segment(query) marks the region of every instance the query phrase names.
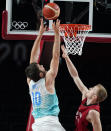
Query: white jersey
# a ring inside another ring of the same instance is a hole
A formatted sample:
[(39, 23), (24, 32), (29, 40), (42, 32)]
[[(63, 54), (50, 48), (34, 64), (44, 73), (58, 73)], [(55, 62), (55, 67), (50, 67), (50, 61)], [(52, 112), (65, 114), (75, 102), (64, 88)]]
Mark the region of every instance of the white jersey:
[(35, 82), (31, 80), (29, 85), (29, 89), (32, 102), (33, 109), (32, 114), (34, 118), (34, 119), (41, 118), (45, 116), (58, 116), (60, 109), (59, 111), (58, 100), (55, 90), (53, 94), (49, 93), (46, 88), (45, 83), (45, 78), (43, 78), (39, 80), (40, 81)]

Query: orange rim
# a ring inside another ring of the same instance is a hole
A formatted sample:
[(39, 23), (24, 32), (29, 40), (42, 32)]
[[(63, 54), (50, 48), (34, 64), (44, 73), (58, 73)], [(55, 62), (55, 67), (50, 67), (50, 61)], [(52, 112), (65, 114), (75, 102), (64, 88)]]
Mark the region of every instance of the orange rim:
[[(79, 30), (77, 29), (85, 30), (83, 29), (87, 30), (90, 30), (91, 29), (91, 25), (81, 24), (60, 24), (60, 27), (68, 27), (70, 30), (70, 28), (74, 28), (76, 29)], [(76, 27), (77, 27), (78, 28), (76, 28)]]
[(71, 34), (70, 30), (73, 30), (73, 33), (76, 38), (77, 32), (78, 31), (90, 31), (91, 29), (91, 25), (81, 24), (60, 24), (61, 29), (62, 27), (61, 32), (63, 30), (67, 31), (65, 33), (65, 37), (69, 36), (67, 35), (72, 36), (72, 32)]

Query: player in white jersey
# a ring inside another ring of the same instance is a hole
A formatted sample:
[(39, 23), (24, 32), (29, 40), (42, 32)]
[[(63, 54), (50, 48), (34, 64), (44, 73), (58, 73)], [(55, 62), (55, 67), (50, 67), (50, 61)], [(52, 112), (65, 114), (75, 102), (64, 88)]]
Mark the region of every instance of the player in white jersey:
[(40, 44), (42, 37), (43, 34), (46, 29), (46, 26), (43, 25), (43, 20), (41, 20), (41, 25), (40, 27), (38, 36), (35, 41), (31, 52), (30, 63), (30, 64), (25, 70), (27, 78), (27, 82), (29, 86), (29, 89), (32, 102), (33, 109), (32, 114), (34, 118), (34, 122), (32, 125), (32, 127), (33, 131), (65, 131), (65, 130), (60, 123), (58, 118), (59, 110), (60, 112), (58, 100), (55, 89), (55, 79), (58, 71), (60, 52), (60, 38), (59, 29), (60, 21), (58, 20), (55, 21), (52, 26), (55, 34), (55, 36), (52, 54), (52, 59), (50, 64), (50, 68), (47, 72), (43, 66), (37, 63), (38, 59), (38, 55)]

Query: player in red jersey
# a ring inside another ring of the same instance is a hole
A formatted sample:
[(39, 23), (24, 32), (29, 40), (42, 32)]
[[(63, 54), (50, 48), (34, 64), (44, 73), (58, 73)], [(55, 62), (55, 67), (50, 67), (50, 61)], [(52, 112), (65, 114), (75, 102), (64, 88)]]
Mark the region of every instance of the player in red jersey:
[(81, 91), (82, 95), (82, 101), (80, 106), (76, 114), (75, 123), (76, 127), (75, 131), (89, 131), (89, 129), (87, 127), (89, 123), (91, 123), (93, 128), (93, 131), (102, 131), (102, 127), (100, 119), (100, 110), (99, 103), (103, 101), (107, 98), (107, 92), (105, 88), (100, 84), (98, 84), (93, 87), (88, 89), (83, 83), (81, 80), (75, 67), (71, 61), (64, 46), (61, 46), (61, 47), (63, 54), (62, 56), (65, 60), (70, 74), (79, 90)]

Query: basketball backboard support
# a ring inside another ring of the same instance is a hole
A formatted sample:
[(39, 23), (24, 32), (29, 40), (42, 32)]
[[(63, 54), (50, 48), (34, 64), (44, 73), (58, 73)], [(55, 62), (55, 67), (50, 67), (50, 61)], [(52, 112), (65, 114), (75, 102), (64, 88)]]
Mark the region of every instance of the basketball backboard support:
[[(32, 3), (27, 0), (6, 0), (6, 9), (3, 13), (2, 18), (2, 37), (5, 39), (9, 39), (30, 40), (34, 40), (36, 37), (38, 33), (39, 25), (40, 27), (39, 21), (37, 21), (38, 17), (37, 13), (42, 9), (43, 5), (49, 2), (53, 2), (57, 3), (60, 7), (61, 11), (59, 18), (61, 20), (61, 24), (71, 23), (74, 24), (87, 24), (91, 25), (92, 31), (90, 31), (86, 39), (87, 42), (111, 42), (111, 31), (110, 27), (111, 19), (109, 19), (111, 16), (111, 3), (106, 0), (101, 0), (103, 1), (97, 0), (50, 0), (46, 0), (38, 1), (37, 6), (32, 6), (36, 3)], [(52, 29), (52, 20), (47, 21), (47, 22), (49, 29), (49, 30), (44, 33), (44, 35), (43, 39), (48, 40), (53, 40), (53, 37), (54, 33)]]

